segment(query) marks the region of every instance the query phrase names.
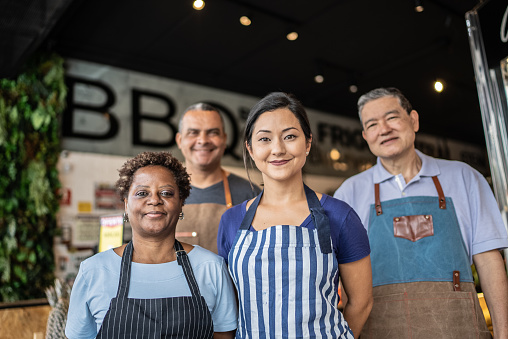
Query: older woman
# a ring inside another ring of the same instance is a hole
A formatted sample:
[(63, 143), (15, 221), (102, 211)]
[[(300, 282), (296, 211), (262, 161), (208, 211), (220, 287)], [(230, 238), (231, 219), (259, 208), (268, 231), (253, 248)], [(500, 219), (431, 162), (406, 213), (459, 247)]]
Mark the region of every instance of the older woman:
[(236, 326), (237, 310), (235, 293), (223, 259), (200, 247), (178, 242), (175, 238), (175, 230), (178, 220), (182, 218), (182, 207), (190, 191), (189, 177), (181, 163), (167, 152), (144, 152), (126, 162), (120, 170), (120, 177), (116, 184), (125, 204), (125, 215), (132, 227), (132, 241), (123, 246), (100, 253), (84, 261), (81, 265), (72, 290), (65, 335), (69, 338), (225, 338), (233, 338)]
[[(247, 119), (244, 136), (246, 150), (262, 174), (265, 189), (257, 198), (231, 208), (222, 216), (218, 237), (219, 254), (229, 262), (229, 269), (238, 290), (240, 312), (237, 338), (352, 338), (360, 333), (372, 306), (372, 282), (370, 260), (370, 250), (366, 232), (355, 212), (345, 203), (323, 194), (314, 192), (303, 183), (302, 168), (311, 149), (312, 133), (304, 108), (293, 96), (282, 93), (272, 93), (265, 97), (252, 108)], [(339, 275), (348, 296), (343, 315), (338, 309), (338, 287)]]

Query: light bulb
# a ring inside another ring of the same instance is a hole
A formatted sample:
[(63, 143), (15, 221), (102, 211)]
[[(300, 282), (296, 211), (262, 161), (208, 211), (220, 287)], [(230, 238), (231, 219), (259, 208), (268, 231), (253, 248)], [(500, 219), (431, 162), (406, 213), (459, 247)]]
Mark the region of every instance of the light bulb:
[(245, 26), (247, 26), (251, 25), (252, 21), (251, 20), (248, 16), (242, 16), (240, 19), (240, 23)]
[(202, 10), (204, 8), (205, 4), (206, 3), (202, 0), (195, 0), (193, 4), (193, 8), (196, 10)]
[(443, 91), (444, 87), (443, 83), (440, 81), (436, 81), (434, 85), (434, 88), (436, 92), (440, 92), (439, 93)]
[(294, 31), (291, 32), (286, 35), (288, 36), (286, 36), (289, 41), (293, 41), (297, 39), (298, 37), (298, 33)]

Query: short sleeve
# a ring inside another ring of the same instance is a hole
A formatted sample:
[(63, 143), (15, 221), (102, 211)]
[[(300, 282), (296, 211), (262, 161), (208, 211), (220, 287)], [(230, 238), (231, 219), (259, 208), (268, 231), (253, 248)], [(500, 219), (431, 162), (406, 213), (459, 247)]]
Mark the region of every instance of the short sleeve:
[(65, 335), (70, 339), (79, 338), (95, 338), (97, 334), (97, 326), (95, 320), (90, 311), (87, 299), (88, 284), (87, 284), (86, 279), (83, 273), (83, 263), (82, 263), (73, 285), (71, 293), (65, 331)]
[(495, 249), (500, 249), (504, 248), (508, 245), (507, 234), (497, 203), (490, 187), (484, 177), (475, 170), (471, 170), (473, 179), (469, 180), (468, 184), (470, 185), (469, 192), (470, 192), (468, 202), (471, 215), (472, 233), (472, 255)]
[(234, 287), (224, 262), (223, 260), (220, 266), (220, 272), (218, 272), (216, 300), (215, 305), (211, 313), (214, 325), (214, 332), (224, 332), (231, 331), (237, 328), (238, 310), (235, 291), (235, 287)]
[(338, 264), (342, 264), (352, 262), (362, 259), (370, 254), (370, 247), (367, 233), (360, 219), (354, 210), (351, 208), (348, 213), (340, 230), (338, 242), (337, 255)]
[(222, 216), (219, 225), (218, 233), (217, 238), (217, 242), (218, 252), (219, 256), (223, 257), (227, 264), (228, 261), (228, 255), (231, 248), (235, 239), (237, 232), (243, 219), (243, 215), (242, 211), (245, 211), (247, 201), (244, 201), (242, 204), (234, 206), (225, 212)]
[(341, 264), (357, 261), (369, 255), (370, 251), (369, 241), (367, 232), (356, 212), (345, 202), (328, 196), (323, 196), (327, 199), (322, 203), (326, 213), (329, 216), (332, 241), (338, 263)]

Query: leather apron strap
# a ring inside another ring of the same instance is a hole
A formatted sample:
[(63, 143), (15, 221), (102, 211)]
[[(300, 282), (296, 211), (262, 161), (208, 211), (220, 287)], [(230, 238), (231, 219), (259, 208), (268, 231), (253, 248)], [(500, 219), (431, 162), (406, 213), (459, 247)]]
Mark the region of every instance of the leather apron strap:
[(446, 209), (446, 201), (445, 196), (443, 192), (442, 188), (438, 179), (437, 176), (433, 176), (432, 179), (434, 183), (438, 193), (439, 201), (439, 208), (442, 209)]
[(222, 175), (224, 188), (225, 200), (227, 209), (231, 208), (233, 205), (232, 200), (231, 193), (227, 176), (226, 171), (222, 169)]
[[(439, 180), (437, 176), (433, 176), (432, 179), (438, 193), (439, 201), (439, 208), (442, 209), (446, 209), (446, 200), (441, 186)], [(376, 182), (375, 187), (375, 205), (376, 215), (382, 215), (383, 213), (381, 205), (380, 196), (380, 184)]]

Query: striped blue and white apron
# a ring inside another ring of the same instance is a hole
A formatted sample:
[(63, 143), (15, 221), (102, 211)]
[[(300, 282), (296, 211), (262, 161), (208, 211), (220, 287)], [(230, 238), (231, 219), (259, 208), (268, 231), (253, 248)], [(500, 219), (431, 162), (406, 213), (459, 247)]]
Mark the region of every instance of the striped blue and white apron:
[(116, 298), (112, 298), (109, 308), (99, 332), (96, 338), (120, 339), (129, 338), (213, 338), (213, 324), (211, 315), (205, 300), (201, 294), (188, 257), (181, 244), (175, 239), (175, 248), (178, 263), (182, 268), (192, 295), (179, 297), (151, 299), (138, 299), (128, 298), (133, 247), (131, 242), (125, 247), (122, 259), (119, 287)]
[(251, 231), (250, 227), (263, 192), (255, 200), (247, 211), (228, 256), (229, 268), (239, 295), (239, 320), (236, 338), (353, 338), (351, 330), (337, 307), (339, 300), (338, 291), (338, 263), (332, 249), (329, 220), (314, 192), (305, 185), (306, 197), (315, 229), (311, 230), (305, 227), (284, 225), (273, 226), (261, 231)]

